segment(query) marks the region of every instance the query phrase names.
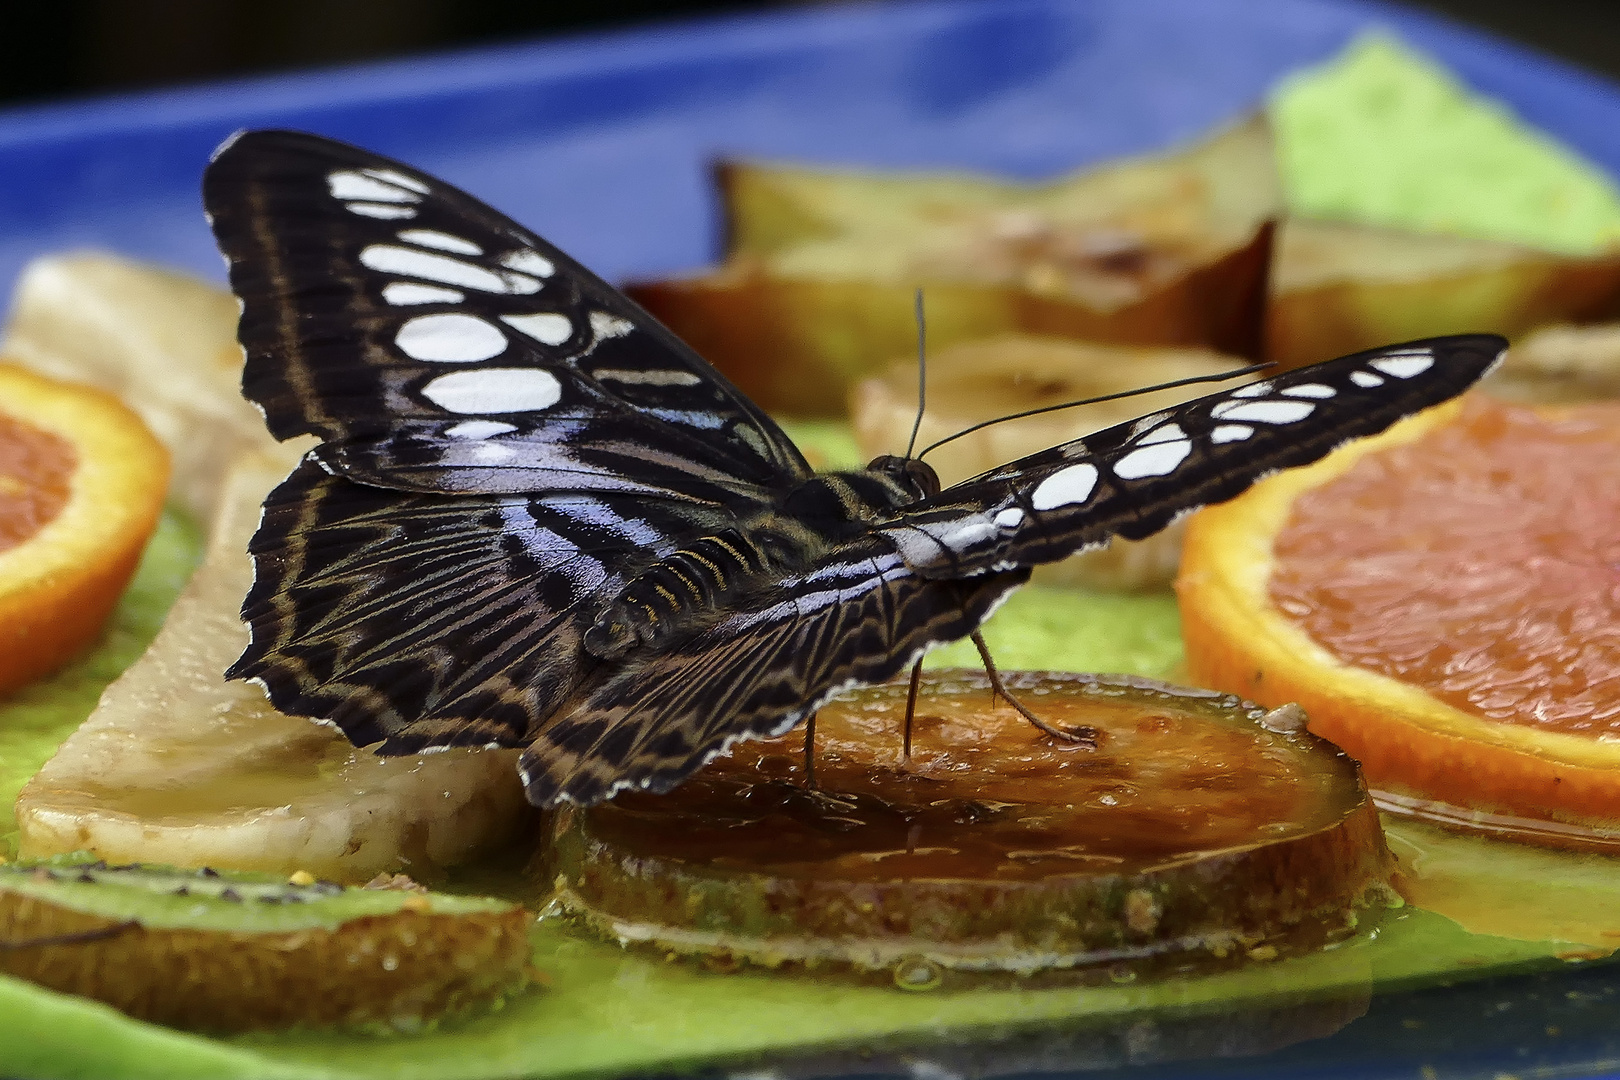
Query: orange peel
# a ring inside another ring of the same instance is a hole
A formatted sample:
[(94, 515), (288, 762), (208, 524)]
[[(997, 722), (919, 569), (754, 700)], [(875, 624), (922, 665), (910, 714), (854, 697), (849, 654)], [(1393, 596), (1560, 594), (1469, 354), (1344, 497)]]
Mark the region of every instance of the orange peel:
[(1234, 501), (1199, 512), (1189, 524), (1178, 587), (1189, 674), (1195, 682), (1271, 706), (1295, 701), (1308, 712), (1310, 730), (1338, 744), (1362, 763), (1369, 785), (1383, 793), (1382, 806), (1549, 843), (1614, 845), (1620, 838), (1620, 743), (1496, 721), (1454, 706), (1415, 684), (1348, 663), (1329, 650), (1274, 604), (1269, 588), (1276, 561), (1273, 544), (1302, 496), (1345, 474), (1366, 455), (1417, 441), (1461, 416), (1463, 403), (1451, 402), (1408, 419), (1383, 434), (1346, 446), (1318, 463), (1270, 477)]
[(61, 667), (95, 641), (129, 579), (163, 508), (169, 472), (168, 453), (133, 412), (108, 393), (44, 377), (8, 363), (0, 363), (0, 693), (8, 693)]

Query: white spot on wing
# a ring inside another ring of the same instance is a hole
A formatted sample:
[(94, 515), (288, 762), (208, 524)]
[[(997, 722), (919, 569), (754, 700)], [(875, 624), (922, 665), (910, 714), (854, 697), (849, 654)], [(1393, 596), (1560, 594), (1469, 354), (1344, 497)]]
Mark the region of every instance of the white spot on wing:
[(693, 373), (680, 370), (640, 370), (605, 368), (590, 372), (597, 380), (607, 380), (625, 384), (660, 386), (689, 386), (701, 384), (702, 379)]
[(327, 181), (330, 194), (335, 198), (346, 200), (359, 200), (384, 203), (420, 203), (420, 196), (408, 190), (402, 190), (400, 186), (356, 171), (339, 170), (328, 174)]
[(554, 264), (539, 253), (525, 248), (508, 253), (500, 258), (500, 263), (511, 269), (549, 278), (555, 271)]
[(1356, 370), (1351, 372), (1350, 380), (1358, 386), (1365, 388), (1374, 388), (1385, 384), (1385, 378), (1371, 372)]
[(1099, 474), (1095, 466), (1089, 463), (1079, 463), (1062, 469), (1043, 480), (1032, 493), (1031, 505), (1038, 511), (1084, 502), (1090, 497), (1096, 485)]
[(627, 320), (602, 311), (591, 311), (589, 318), (590, 324), (595, 337), (600, 340), (626, 336), (634, 330), (634, 324)]
[(506, 350), (508, 342), (505, 334), (489, 323), (475, 316), (459, 313), (442, 313), (418, 316), (407, 321), (396, 334), (395, 343), (405, 354), (418, 361), (452, 363), (469, 363), (491, 359)]
[(516, 431), (516, 426), (506, 422), (483, 420), (469, 420), (456, 423), (444, 431), (444, 436), (453, 439), (479, 440)]
[(459, 291), (442, 287), (408, 282), (391, 282), (382, 289), (382, 296), (386, 302), (395, 306), (405, 306), (429, 303), (462, 303), (465, 299), (465, 294)]
[(571, 321), (564, 315), (553, 313), (538, 313), (521, 315), (500, 315), (501, 320), (526, 335), (547, 345), (554, 346), (563, 344), (572, 336), (573, 328)]
[(1158, 443), (1133, 450), (1116, 461), (1112, 467), (1114, 474), (1122, 479), (1131, 480), (1170, 475), (1192, 451), (1191, 441), (1183, 439), (1174, 442)]
[(427, 194), (430, 190), (427, 184), (412, 177), (392, 169), (384, 168), (365, 168), (360, 171), (366, 175), (410, 190), (422, 194)]
[(1333, 388), (1324, 384), (1314, 383), (1308, 383), (1284, 388), (1280, 391), (1281, 395), (1296, 397), (1318, 399), (1329, 399), (1336, 396), (1337, 391)]
[(424, 247), (432, 248), (458, 254), (475, 256), (483, 254), (482, 248), (476, 244), (456, 236), (436, 230), (426, 229), (401, 230), (397, 235), (399, 239)]
[(1288, 424), (1304, 419), (1312, 413), (1316, 406), (1308, 402), (1293, 400), (1250, 401), (1242, 402), (1227, 400), (1215, 404), (1210, 411), (1211, 416), (1217, 419), (1273, 424)]
[(345, 207), (355, 214), (376, 219), (389, 220), (408, 219), (416, 216), (417, 211), (412, 206), (364, 202), (348, 202)]
[(997, 513), (993, 519), (995, 524), (1002, 529), (1012, 529), (1022, 523), (1025, 517), (1025, 512), (1020, 508), (1015, 506), (1006, 508)]
[(1130, 437), (1133, 438), (1155, 427), (1168, 418), (1169, 412), (1157, 412), (1139, 418), (1132, 423)]
[(1272, 392), (1273, 384), (1271, 380), (1263, 380), (1234, 389), (1230, 393), (1229, 397), (1246, 398), (1264, 396)]
[(543, 410), (555, 404), (561, 398), (561, 386), (556, 378), (544, 370), (532, 368), (489, 368), (445, 374), (431, 381), (422, 391), (424, 397), (447, 411), (464, 414), (494, 414)]
[(363, 265), (379, 272), (426, 279), (448, 285), (472, 288), (487, 292), (511, 295), (531, 294), (539, 290), (540, 282), (534, 278), (509, 272), (500, 273), (456, 259), (411, 248), (374, 243), (361, 250), (359, 260)]
[(1221, 424), (1214, 428), (1210, 436), (1212, 442), (1219, 444), (1245, 440), (1251, 437), (1254, 433), (1254, 429), (1246, 425), (1238, 424)]
[(1408, 354), (1379, 357), (1370, 361), (1368, 365), (1393, 378), (1407, 379), (1423, 373), (1431, 368), (1434, 362), (1432, 355), (1426, 354)]
[(1153, 430), (1138, 440), (1137, 446), (1146, 446), (1180, 440), (1185, 440), (1187, 437), (1183, 429), (1177, 424), (1169, 423)]

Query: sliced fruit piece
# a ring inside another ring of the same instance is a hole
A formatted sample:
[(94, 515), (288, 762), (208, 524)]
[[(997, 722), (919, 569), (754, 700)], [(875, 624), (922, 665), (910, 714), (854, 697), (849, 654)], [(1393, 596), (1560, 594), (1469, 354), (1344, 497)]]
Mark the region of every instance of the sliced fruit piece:
[(1257, 354), (1271, 231), (1278, 200), (1268, 132), (1258, 119), (1179, 152), (1112, 163), (1040, 186), (962, 175), (891, 175), (735, 165), (720, 170), (732, 238), (726, 265), (704, 276), (631, 286), (632, 295), (767, 408), (802, 414), (837, 414), (852, 383), (915, 345), (913, 292), (925, 287), (930, 345), (937, 348), (1007, 330), (1133, 344), (1204, 345), (1243, 355)]
[(110, 866), (83, 856), (0, 866), (0, 971), (64, 992), (95, 998), (142, 1019), (175, 1026), (221, 1032), (285, 1028), (379, 1025), (409, 1032), (447, 1015), (489, 1005), (523, 988), (528, 980), (528, 914), (514, 903), (404, 889), (349, 889), (302, 874), (298, 883), (271, 876), (153, 866)]
[(1267, 357), (1287, 367), (1298, 367), (1392, 342), (1459, 332), (1497, 332), (1513, 339), (1547, 323), (1591, 321), (1620, 314), (1620, 255), (1574, 256), (1502, 242), (1431, 235), (1295, 218), (1279, 228), (1266, 330)]
[(210, 521), (226, 468), (243, 450), (274, 447), (261, 418), (240, 393), (242, 354), (236, 339), (238, 308), (230, 293), (189, 276), (107, 254), (80, 253), (39, 258), (26, 266), (15, 290), (4, 348), (26, 366), (54, 377), (92, 383), (129, 404), (170, 450), (173, 460), (172, 496), (198, 521)]
[(816, 722), (814, 791), (803, 783), (803, 734), (739, 743), (670, 795), (623, 794), (607, 804), (559, 815), (551, 866), (561, 907), (613, 939), (728, 961), (846, 968), (891, 976), (902, 986), (927, 989), (950, 971), (1028, 972), (1122, 963), (1116, 978), (1158, 965), (1265, 958), (1346, 934), (1390, 870), (1388, 853), (1355, 764), (1334, 747), (1305, 733), (1296, 709), (1267, 712), (1235, 698), (1122, 676), (1015, 673), (1009, 684), (1046, 722), (1087, 735), (1086, 742), (1061, 742), (1039, 732), (1008, 706), (995, 707), (983, 675), (958, 671), (930, 674), (918, 705), (912, 755), (901, 753), (905, 684), (865, 689), (823, 707)]
[[(927, 406), (917, 438), (916, 450), (981, 422), (1063, 402), (1126, 391), (1161, 382), (1219, 374), (1243, 365), (1243, 361), (1206, 350), (1095, 345), (1027, 335), (1007, 335), (947, 347), (927, 358)], [(1196, 385), (998, 424), (959, 438), (929, 455), (928, 460), (946, 485), (983, 473), (1025, 455), (1199, 396), (1211, 387)], [(1075, 584), (1108, 589), (1142, 589), (1167, 587), (1176, 573), (1182, 529), (1179, 523), (1143, 541), (1122, 541), (1037, 569), (1037, 580), (1047, 584)], [(917, 409), (917, 371), (915, 357), (894, 362), (882, 375), (862, 380), (851, 393), (850, 407), (856, 439), (867, 461), (881, 454), (903, 454), (909, 443)]]
[(1386, 807), (1547, 844), (1620, 844), (1620, 709), (1613, 690), (1620, 673), (1613, 523), (1620, 518), (1620, 404), (1527, 408), (1478, 399), (1436, 408), (1308, 467), (1269, 478), (1235, 501), (1197, 513), (1189, 526), (1179, 587), (1188, 669), (1196, 681), (1269, 703), (1296, 701), (1309, 711), (1312, 728), (1359, 758)]
[(248, 641), (237, 612), (253, 573), (246, 552), (264, 494), (290, 467), (285, 458), (250, 458), (233, 470), (204, 561), (147, 652), (107, 689), (97, 709), (26, 786), (16, 802), (21, 854), (39, 856), (83, 850), (115, 862), (156, 862), (290, 873), (300, 869), (350, 883), (401, 868), (425, 878), (507, 838), (529, 818), (516, 770), (516, 752), (457, 748), (421, 757), (380, 757), (352, 746), (333, 728), (276, 712), (256, 686), (223, 680), (222, 673)]
[(12, 364), (0, 363), (0, 694), (8, 693), (63, 666), (96, 639), (136, 566), (162, 509), (169, 470), (168, 455), (140, 419), (111, 396), (88, 387), (48, 379)]
[(1620, 323), (1612, 322), (1581, 326), (1556, 324), (1533, 332), (1511, 347), (1499, 368), (1479, 385), (1496, 397), (1520, 402), (1543, 403), (1570, 403), (1620, 397)]

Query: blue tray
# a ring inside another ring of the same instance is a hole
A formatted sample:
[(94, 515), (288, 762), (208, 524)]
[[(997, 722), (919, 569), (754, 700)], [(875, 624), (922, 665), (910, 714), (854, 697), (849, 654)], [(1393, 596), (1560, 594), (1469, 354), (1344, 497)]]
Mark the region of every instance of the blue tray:
[[(198, 208), (198, 177), (211, 149), (238, 127), (293, 126), (360, 143), (438, 173), (537, 229), (612, 280), (702, 265), (714, 254), (715, 220), (705, 167), (721, 153), (888, 166), (959, 166), (1034, 177), (1188, 138), (1257, 104), (1280, 74), (1330, 56), (1360, 30), (1383, 24), (1615, 173), (1620, 173), (1620, 89), (1592, 76), (1459, 26), (1390, 6), (1336, 0), (928, 0), (807, 10), (501, 48), (378, 65), (32, 108), (0, 114), (0, 289), (7, 293), (27, 259), (73, 247), (102, 247), (221, 278), (223, 272)], [(1382, 995), (1338, 1034), (1247, 1060), (1208, 1059), (1132, 1070), (1132, 1075), (1392, 1076), (1599, 1075), (1620, 1067), (1620, 975), (1612, 964)], [(975, 1047), (942, 1053), (934, 1066), (966, 1072), (1097, 1068), (1134, 1060), (1130, 1032), (1058, 1033), (1052, 1049)], [(778, 1062), (784, 1072), (928, 1071), (908, 1058), (857, 1063), (826, 1058)]]

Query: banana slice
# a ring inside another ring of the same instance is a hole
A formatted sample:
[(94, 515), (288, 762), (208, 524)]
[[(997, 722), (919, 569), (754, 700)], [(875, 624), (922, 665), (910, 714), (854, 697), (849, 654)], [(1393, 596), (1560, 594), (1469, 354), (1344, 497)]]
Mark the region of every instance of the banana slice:
[(237, 611), (252, 578), (246, 550), (265, 493), (286, 474), (294, 458), (285, 450), (247, 458), (229, 473), (205, 559), (148, 651), (106, 691), (96, 710), (22, 791), (17, 803), (21, 853), (29, 857), (87, 850), (110, 862), (149, 862), (291, 873), (300, 870), (351, 883), (403, 868), (419, 879), (506, 839), (528, 818), (513, 751), (453, 749), (430, 756), (383, 758), (353, 747), (335, 729), (276, 712), (253, 685), (224, 681), (221, 673), (248, 641)]
[(242, 354), (236, 341), (237, 305), (228, 292), (191, 277), (104, 254), (85, 252), (37, 259), (26, 267), (17, 285), (4, 347), (8, 356), (45, 375), (100, 386), (130, 405), (169, 449), (174, 463), (170, 496), (201, 522), (210, 520), (227, 465), (248, 449), (267, 450), (275, 445), (259, 415), (240, 393)]
[[(1200, 349), (1111, 346), (1023, 335), (1005, 335), (949, 347), (927, 357), (927, 407), (916, 442), (919, 449), (982, 421), (1077, 399), (1125, 391), (1152, 384), (1232, 370), (1247, 361)], [(946, 486), (1065, 441), (1202, 395), (1213, 388), (1196, 385), (998, 424), (953, 441), (927, 457)], [(1111, 545), (1037, 569), (1037, 582), (1119, 590), (1167, 588), (1176, 575), (1183, 529), (1179, 523), (1144, 541), (1115, 540)], [(883, 375), (860, 382), (850, 396), (856, 441), (867, 458), (905, 452), (915, 418), (917, 386), (915, 359), (896, 361)]]

